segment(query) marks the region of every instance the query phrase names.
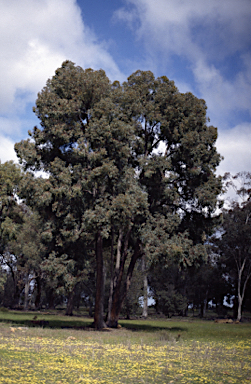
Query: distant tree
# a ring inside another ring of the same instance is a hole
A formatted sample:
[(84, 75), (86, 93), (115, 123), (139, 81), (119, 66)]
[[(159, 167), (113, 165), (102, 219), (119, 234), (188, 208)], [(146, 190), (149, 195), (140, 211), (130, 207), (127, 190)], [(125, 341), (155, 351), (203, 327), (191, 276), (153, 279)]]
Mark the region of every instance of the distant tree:
[(22, 290), (21, 284), (20, 275), (16, 268), (16, 257), (10, 253), (10, 243), (16, 239), (21, 225), (23, 221), (23, 205), (18, 203), (18, 196), (20, 185), (22, 178), (21, 168), (12, 161), (2, 163), (0, 161), (0, 260), (2, 273), (1, 282), (2, 282), (1, 286), (4, 291), (7, 283), (11, 293), (6, 301), (7, 298), (3, 291), (3, 297), (4, 303), (6, 303), (10, 306), (15, 306), (18, 302), (20, 294), (20, 290)]
[(146, 257), (145, 253), (144, 255), (143, 253), (141, 267), (142, 267), (143, 281), (143, 306), (142, 317), (147, 318), (148, 314), (148, 299), (149, 289), (147, 272)]
[(2, 164), (0, 160), (0, 254), (4, 253), (8, 244), (11, 239), (15, 238), (16, 234), (17, 234), (18, 224), (22, 222), (20, 215), (20, 207), (18, 204), (18, 193), (22, 177), (21, 168), (12, 161), (6, 162)]
[(21, 224), (15, 238), (9, 242), (9, 249), (10, 259), (15, 259), (15, 266), (11, 266), (11, 263), (6, 261), (7, 265), (11, 268), (13, 274), (18, 273), (21, 280), (20, 282), (24, 287), (24, 309), (27, 310), (28, 306), (29, 293), (31, 284), (32, 281), (34, 286), (36, 286), (37, 292), (35, 303), (36, 308), (39, 308), (41, 292), (39, 285), (39, 280), (41, 280), (42, 275), (41, 264), (46, 253), (46, 248), (42, 242), (41, 236), (42, 228), (42, 221), (38, 214), (23, 206), (24, 213), (23, 214), (23, 219), (22, 226)]
[[(251, 276), (251, 174), (246, 172), (245, 173), (241, 173), (232, 178), (231, 185), (235, 182), (237, 197), (241, 197), (241, 201), (232, 201), (229, 209), (223, 211), (223, 223), (221, 229), (221, 237), (216, 238), (215, 242), (223, 261), (226, 265), (229, 277), (234, 282), (238, 304), (237, 316), (237, 320), (240, 321), (242, 316), (242, 307), (248, 282)], [(240, 183), (238, 187), (237, 181)]]
[(133, 316), (137, 315), (141, 315), (142, 310), (141, 305), (141, 299), (145, 297), (143, 296), (144, 292), (144, 276), (142, 273), (142, 269), (141, 260), (138, 260), (135, 267), (129, 290), (126, 296), (121, 309), (121, 315), (127, 317), (125, 318), (130, 319), (132, 315)]
[(149, 271), (149, 282), (152, 296), (155, 301), (155, 308), (157, 313), (161, 313), (169, 317), (171, 317), (176, 314), (177, 315), (183, 315), (186, 311), (188, 304), (188, 299), (186, 296), (184, 275), (176, 263), (170, 263), (168, 267), (167, 265), (164, 266), (158, 263)]
[(3, 268), (2, 261), (0, 264), (0, 306), (3, 306), (4, 296), (5, 296), (4, 293), (8, 276), (7, 270)]
[(243, 310), (246, 311), (251, 312), (251, 279), (249, 279), (248, 283), (246, 288), (245, 299), (243, 303)]
[(224, 276), (225, 268), (222, 268), (220, 261), (213, 261), (208, 258), (208, 260), (202, 261), (199, 265), (195, 265), (188, 268), (186, 279), (186, 292), (188, 303), (192, 305), (193, 309), (197, 308), (199, 311), (200, 317), (204, 317), (210, 301), (215, 305), (217, 309), (222, 307), (224, 301), (224, 297), (229, 293), (229, 286)]

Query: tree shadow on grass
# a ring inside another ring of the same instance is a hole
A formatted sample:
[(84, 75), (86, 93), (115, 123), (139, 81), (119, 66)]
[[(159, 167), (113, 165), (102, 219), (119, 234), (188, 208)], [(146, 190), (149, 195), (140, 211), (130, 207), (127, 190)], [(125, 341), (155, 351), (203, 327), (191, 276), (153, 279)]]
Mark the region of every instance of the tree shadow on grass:
[(69, 318), (66, 318), (66, 320), (58, 319), (49, 319), (44, 316), (43, 318), (27, 320), (28, 319), (0, 319), (0, 322), (9, 323), (13, 326), (38, 327), (56, 329), (87, 329), (91, 327), (91, 323), (93, 323), (89, 320), (84, 318), (80, 320), (69, 320)]
[[(82, 317), (80, 318), (65, 316), (65, 319), (55, 317), (51, 315), (44, 315), (40, 314), (35, 317), (33, 313), (28, 320), (26, 315), (22, 320), (22, 317), (15, 318), (15, 314), (10, 318), (5, 318), (0, 316), (0, 322), (7, 323), (13, 326), (38, 327), (56, 329), (67, 329), (90, 330), (94, 330), (92, 327), (92, 320), (88, 318)], [(144, 320), (135, 322), (129, 320), (125, 320), (121, 322), (122, 328), (134, 332), (138, 332), (142, 331), (147, 332), (155, 332), (163, 330), (171, 332), (186, 332), (188, 329), (185, 327), (171, 326), (169, 321), (166, 326), (162, 325), (146, 323)]]
[(148, 332), (155, 332), (163, 330), (173, 332), (185, 332), (189, 330), (185, 327), (181, 327), (173, 326), (175, 327), (165, 326), (160, 326), (148, 324), (144, 324), (143, 321), (139, 324), (131, 323), (128, 319), (128, 322), (123, 322), (122, 327), (128, 330), (134, 331), (137, 332), (141, 331)]

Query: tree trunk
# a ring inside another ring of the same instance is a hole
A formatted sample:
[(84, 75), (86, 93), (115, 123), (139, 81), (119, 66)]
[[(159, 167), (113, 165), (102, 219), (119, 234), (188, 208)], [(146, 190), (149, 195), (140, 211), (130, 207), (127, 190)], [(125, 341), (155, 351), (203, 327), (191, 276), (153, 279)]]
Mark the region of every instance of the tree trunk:
[(241, 321), (242, 315), (242, 299), (241, 295), (238, 295), (238, 308), (237, 317), (237, 321)]
[(238, 268), (238, 264), (237, 266), (238, 270), (238, 293), (237, 291), (238, 299), (238, 308), (237, 317), (237, 321), (241, 321), (242, 313), (242, 307), (243, 295), (241, 295), (241, 284), (242, 274), (245, 264), (245, 258), (244, 261), (241, 267), (242, 268)]
[(25, 279), (24, 296), (24, 310), (27, 311), (28, 309), (28, 302), (29, 286), (30, 286), (29, 275), (27, 272), (25, 275)]
[(96, 262), (97, 266), (96, 287), (95, 305), (94, 314), (94, 321), (93, 326), (97, 329), (101, 329), (106, 327), (106, 324), (103, 318), (104, 302), (104, 272), (102, 248), (103, 244), (102, 237), (100, 232), (99, 231), (96, 235)]
[(11, 308), (15, 308), (19, 306), (20, 299), (20, 295), (24, 287), (22, 283), (22, 285), (23, 286), (19, 287), (18, 280), (18, 278), (14, 272), (13, 268), (9, 265), (8, 265), (10, 269), (13, 282), (14, 288), (14, 293), (13, 298), (11, 304)]
[(69, 292), (68, 298), (66, 311), (65, 315), (70, 316), (74, 315), (73, 314), (74, 300), (75, 295), (75, 291), (76, 285), (70, 293)]
[(114, 275), (114, 229), (112, 225), (111, 241), (111, 245), (110, 264), (110, 286), (108, 303), (107, 320), (108, 324), (110, 320), (113, 293)]
[(36, 287), (37, 289), (35, 301), (35, 307), (36, 309), (40, 309), (41, 295), (41, 280), (40, 276), (37, 276), (36, 279)]
[(125, 263), (127, 256), (129, 236), (130, 236), (130, 229), (128, 230), (124, 241), (124, 245), (123, 254), (121, 254), (122, 243), (123, 235), (123, 231), (121, 227), (119, 231), (117, 250), (116, 263), (114, 276), (113, 283), (113, 292), (111, 308), (107, 318), (109, 318), (107, 322), (108, 326), (111, 327), (116, 328), (118, 324), (118, 314), (120, 310), (117, 309), (120, 307), (120, 293), (122, 281), (124, 270)]
[(206, 296), (204, 300), (203, 311), (203, 317), (207, 316), (206, 315), (206, 312), (208, 304), (208, 295), (209, 291), (207, 289), (206, 294)]
[(237, 319), (238, 315), (238, 300), (237, 295), (235, 295), (233, 301), (233, 318), (236, 319)]
[(114, 291), (117, 285), (120, 271), (121, 269), (121, 251), (122, 245), (123, 233), (122, 228), (120, 228), (119, 233), (117, 247), (116, 262), (115, 269), (115, 273), (113, 270), (113, 244), (112, 244), (111, 265), (111, 276), (110, 289), (108, 305), (107, 324), (110, 324), (111, 319), (111, 315)]
[(143, 281), (143, 308), (142, 317), (147, 318), (148, 316), (148, 283), (146, 267), (146, 257), (144, 254), (142, 257), (142, 263)]
[(201, 300), (200, 307), (200, 317), (203, 318), (205, 317), (205, 310), (206, 306), (205, 301), (207, 300), (203, 300), (202, 302)]
[(54, 290), (52, 289), (50, 289), (46, 296), (47, 296), (47, 308), (50, 309), (54, 309), (55, 307), (55, 299)]
[(242, 315), (242, 305), (246, 289), (247, 284), (249, 279), (251, 275), (250, 268), (250, 264), (248, 270), (248, 271), (244, 280), (242, 291), (241, 290), (242, 272), (243, 274), (244, 269), (247, 259), (244, 259), (244, 260), (240, 268), (239, 269), (237, 264), (238, 272), (238, 306), (237, 321), (241, 321)]
[(120, 292), (121, 282), (122, 278), (118, 280), (118, 284), (114, 290), (113, 300), (112, 304), (110, 320), (108, 324), (108, 326), (113, 328), (117, 328), (118, 324), (119, 315), (124, 301), (130, 286), (133, 272), (137, 259), (141, 256), (140, 249), (140, 245), (138, 240), (128, 268), (127, 275), (125, 283), (123, 292), (122, 293)]

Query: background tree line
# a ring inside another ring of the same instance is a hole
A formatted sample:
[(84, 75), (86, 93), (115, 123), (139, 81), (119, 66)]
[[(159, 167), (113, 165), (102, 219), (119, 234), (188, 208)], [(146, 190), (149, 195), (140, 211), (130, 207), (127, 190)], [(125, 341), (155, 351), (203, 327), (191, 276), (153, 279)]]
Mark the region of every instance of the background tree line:
[[(0, 297), (2, 305), (12, 307), (18, 306), (40, 308), (44, 306), (51, 308), (64, 301), (67, 307), (66, 314), (71, 315), (74, 307), (84, 302), (94, 319), (94, 327), (117, 326), (121, 310), (128, 316), (136, 310), (139, 296), (147, 296), (149, 289), (156, 302), (156, 309), (169, 316), (175, 313), (185, 314), (189, 303), (200, 307), (202, 316), (210, 299), (219, 305), (227, 295), (234, 295), (239, 303), (248, 286), (250, 259), (250, 246), (241, 252), (235, 243), (241, 258), (235, 256), (222, 244), (228, 244), (227, 234), (231, 227), (230, 212), (224, 212), (224, 221), (215, 213), (220, 204), (218, 197), (222, 190), (222, 179), (214, 174), (221, 158), (216, 149), (217, 129), (208, 125), (205, 102), (190, 93), (182, 94), (168, 78), (162, 77), (156, 79), (150, 71), (136, 71), (122, 85), (118, 82), (111, 83), (103, 71), (85, 70), (66, 60), (38, 95), (34, 110), (41, 124), (29, 132), (30, 139), (16, 143), (15, 149), (22, 168), (8, 162), (0, 165), (1, 241), (1, 264)], [(234, 223), (238, 212), (241, 220), (245, 210), (243, 229), (248, 240), (250, 226), (248, 197), (244, 205), (235, 204), (231, 210)], [(43, 171), (43, 177), (36, 177), (36, 171)], [(216, 227), (221, 235), (213, 239)], [(250, 197), (249, 189), (245, 187), (246, 195)]]

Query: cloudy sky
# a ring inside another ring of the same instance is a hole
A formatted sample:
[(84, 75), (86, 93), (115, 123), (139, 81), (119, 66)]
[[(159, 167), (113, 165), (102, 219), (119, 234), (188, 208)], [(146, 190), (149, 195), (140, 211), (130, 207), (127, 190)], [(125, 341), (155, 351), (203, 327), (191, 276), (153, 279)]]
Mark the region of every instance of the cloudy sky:
[(206, 100), (211, 124), (218, 127), (219, 137), (217, 143), (218, 151), (225, 157), (218, 170), (219, 175), (228, 172), (251, 171), (251, 22), (251, 0), (108, 0), (0, 0), (0, 158), (2, 162), (15, 158), (13, 146), (15, 142), (27, 138), (27, 131), (38, 123), (32, 110), (37, 94), (64, 60), (68, 59), (85, 68), (104, 69), (111, 80), (124, 80), (137, 69), (150, 70), (157, 76), (165, 75), (175, 82), (181, 92), (192, 91), (196, 96)]

